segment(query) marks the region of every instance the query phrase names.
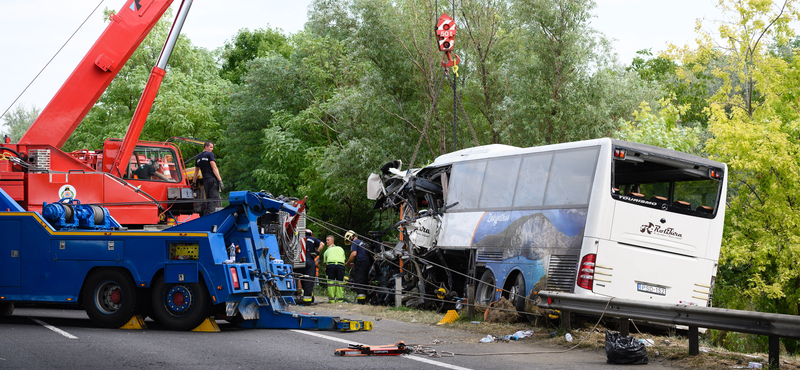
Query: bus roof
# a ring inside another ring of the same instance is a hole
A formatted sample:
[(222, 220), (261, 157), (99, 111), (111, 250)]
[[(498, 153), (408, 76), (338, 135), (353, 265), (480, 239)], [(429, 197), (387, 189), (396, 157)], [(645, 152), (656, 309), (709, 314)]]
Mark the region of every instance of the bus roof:
[(523, 154), (585, 147), (596, 145), (610, 145), (621, 146), (641, 153), (659, 157), (673, 158), (682, 161), (710, 167), (726, 168), (725, 164), (705, 158), (681, 152), (649, 145), (607, 138), (596, 139), (540, 146), (523, 148), (499, 144), (494, 144), (463, 149), (437, 157), (433, 163), (426, 167), (436, 167), (469, 160), (499, 157)]

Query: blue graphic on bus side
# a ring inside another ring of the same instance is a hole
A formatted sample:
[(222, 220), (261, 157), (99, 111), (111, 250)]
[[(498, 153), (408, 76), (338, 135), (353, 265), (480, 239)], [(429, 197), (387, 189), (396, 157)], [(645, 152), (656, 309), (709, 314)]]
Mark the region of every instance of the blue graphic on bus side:
[[(505, 282), (513, 272), (518, 271), (524, 276), (526, 296), (545, 275), (547, 270), (547, 264), (551, 255), (565, 256), (566, 255), (577, 256), (580, 252), (587, 215), (587, 208), (559, 209), (485, 212), (473, 236), (472, 245), (477, 250), (477, 262), (482, 263), (493, 272), (497, 287), (508, 289)], [(496, 299), (509, 293), (497, 292)], [(508, 284), (514, 284), (513, 280)]]

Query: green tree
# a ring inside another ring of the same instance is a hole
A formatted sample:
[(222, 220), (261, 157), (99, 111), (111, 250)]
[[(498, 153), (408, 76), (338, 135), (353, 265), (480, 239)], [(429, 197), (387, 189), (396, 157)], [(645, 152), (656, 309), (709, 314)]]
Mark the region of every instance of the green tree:
[[(734, 3), (723, 3), (723, 9), (733, 15), (734, 21), (719, 26), (720, 44), (712, 43), (710, 35), (704, 34), (694, 55), (722, 53), (727, 61), (725, 65), (713, 70), (712, 74), (722, 82), (709, 101), (709, 129), (713, 137), (707, 142), (706, 151), (729, 165), (730, 192), (724, 246), (721, 253), (720, 274), (722, 281), (740, 286), (724, 288), (740, 291), (734, 299), (717, 303), (762, 311), (797, 314), (800, 307), (800, 272), (795, 265), (800, 252), (800, 235), (796, 222), (800, 217), (800, 205), (797, 198), (800, 181), (800, 145), (798, 105), (796, 98), (799, 82), (796, 58), (790, 63), (769, 51), (769, 40), (785, 42), (794, 36), (788, 22), (797, 17), (796, 3), (792, 1), (777, 3), (758, 1), (738, 1)], [(733, 277), (732, 272), (746, 276)], [(742, 293), (748, 300), (741, 300)]]
[(273, 52), (277, 53), (285, 58), (289, 58), (292, 51), (292, 46), (289, 41), (288, 37), (283, 34), (280, 29), (259, 29), (252, 31), (246, 28), (238, 31), (236, 35), (221, 48), (220, 53), (221, 65), (220, 76), (234, 83), (243, 83), (246, 70), (247, 62), (260, 57), (264, 57)]
[(13, 109), (11, 110), (2, 117), (5, 128), (2, 132), (3, 135), (8, 135), (12, 143), (13, 142), (18, 142), (21, 137), (28, 129), (38, 116), (41, 110), (32, 105), (29, 110), (22, 105), (18, 105)]
[(660, 99), (659, 104), (661, 109), (654, 114), (648, 103), (643, 102), (637, 111), (633, 113), (633, 121), (621, 120), (619, 131), (615, 134), (618, 139), (656, 146), (688, 153), (698, 153), (701, 135), (698, 128), (684, 126), (680, 123), (682, 115), (688, 110), (687, 106), (674, 107), (667, 99)]
[(503, 142), (521, 146), (545, 144), (607, 136), (613, 133), (620, 118), (628, 117), (641, 101), (654, 101), (657, 97), (653, 90), (635, 74), (613, 65), (608, 40), (589, 26), (594, 2), (590, 0), (520, 0), (512, 3), (514, 18), (521, 30), (513, 41), (518, 47), (509, 60), (507, 80), (509, 81), (508, 92), (503, 107), (509, 116), (507, 126), (503, 132)]

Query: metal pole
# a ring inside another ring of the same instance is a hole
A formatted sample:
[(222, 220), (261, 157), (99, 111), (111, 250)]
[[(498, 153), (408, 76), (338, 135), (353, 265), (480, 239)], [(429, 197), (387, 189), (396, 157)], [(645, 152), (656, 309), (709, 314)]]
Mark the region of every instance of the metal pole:
[[(455, 69), (458, 67), (454, 66), (453, 77), (453, 94), (454, 92), (453, 101), (453, 147), (453, 151), (458, 151), (457, 140), (457, 112), (456, 105), (457, 107), (456, 82), (457, 77)], [(453, 0), (452, 3), (453, 24), (455, 25), (456, 10), (455, 5), (455, 0)]]
[(689, 326), (688, 338), (689, 340), (689, 355), (699, 355), (699, 331), (697, 326)]
[(396, 277), (395, 278), (395, 306), (398, 308), (402, 306), (402, 277), (398, 276)]
[(770, 369), (778, 369), (780, 365), (779, 359), (780, 349), (780, 336), (769, 336), (768, 357), (768, 363)]
[(192, 4), (192, 0), (184, 0), (181, 5), (175, 20), (172, 26), (169, 34), (158, 60), (156, 66), (162, 69), (166, 69), (167, 63), (174, 49), (190, 8)]
[(629, 327), (629, 319), (627, 318), (619, 318), (619, 332), (620, 336), (625, 337), (626, 337), (630, 334)]

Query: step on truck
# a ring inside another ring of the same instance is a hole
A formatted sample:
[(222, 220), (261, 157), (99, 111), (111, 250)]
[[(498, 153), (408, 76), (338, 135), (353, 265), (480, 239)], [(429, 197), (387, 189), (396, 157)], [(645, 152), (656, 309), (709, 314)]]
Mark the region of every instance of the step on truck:
[(121, 227), (105, 208), (69, 198), (43, 204), (41, 213), (25, 210), (0, 187), (0, 232), (4, 239), (0, 246), (0, 315), (13, 313), (13, 303), (62, 304), (82, 306), (93, 323), (101, 327), (116, 328), (126, 324), (136, 315), (151, 317), (170, 330), (191, 330), (213, 315), (246, 328), (284, 328), (355, 331), (371, 329), (371, 322), (299, 314), (287, 311), (297, 287), (291, 264), (283, 263), (275, 234), (274, 215), (283, 211), (293, 216), (298, 209), (265, 193), (231, 192), (228, 206), (217, 212), (159, 231), (131, 230)]

